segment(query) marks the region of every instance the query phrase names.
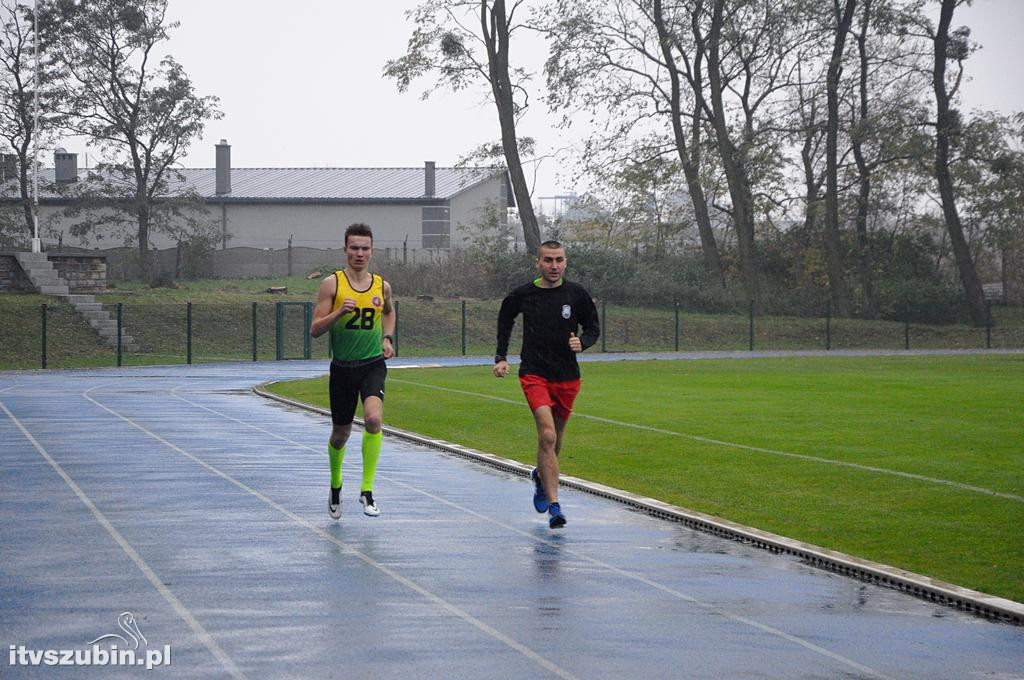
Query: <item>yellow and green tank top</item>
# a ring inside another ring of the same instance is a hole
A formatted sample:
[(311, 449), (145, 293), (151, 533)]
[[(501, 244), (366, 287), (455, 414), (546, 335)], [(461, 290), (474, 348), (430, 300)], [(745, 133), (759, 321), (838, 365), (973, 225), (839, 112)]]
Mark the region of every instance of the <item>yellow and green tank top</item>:
[(382, 356), (382, 317), (384, 305), (383, 279), (378, 275), (372, 275), (372, 282), (366, 290), (360, 291), (353, 288), (343, 270), (335, 271), (337, 282), (337, 290), (333, 301), (332, 312), (341, 307), (346, 297), (356, 300), (356, 307), (353, 311), (340, 316), (330, 329), (330, 340), (333, 360), (343, 363), (362, 363)]

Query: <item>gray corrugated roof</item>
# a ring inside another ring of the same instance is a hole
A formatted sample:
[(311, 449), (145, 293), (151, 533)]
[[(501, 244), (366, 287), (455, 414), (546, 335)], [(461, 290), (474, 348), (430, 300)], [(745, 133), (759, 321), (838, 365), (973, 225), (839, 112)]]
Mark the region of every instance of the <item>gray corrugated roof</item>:
[[(188, 168), (177, 170), (184, 178), (184, 185), (192, 188), (209, 200), (224, 198), (234, 201), (356, 201), (406, 201), (424, 198), (424, 168), (231, 168), (231, 193), (222, 197), (215, 194), (215, 168)], [(436, 170), (434, 199), (447, 199), (504, 171), (490, 168), (438, 168)], [(43, 189), (54, 181), (54, 168), (40, 169), (40, 200), (58, 198), (57, 194)], [(1, 196), (12, 198), (17, 195), (16, 183), (11, 182), (2, 187)], [(78, 173), (81, 180), (86, 180), (89, 170), (82, 168)]]

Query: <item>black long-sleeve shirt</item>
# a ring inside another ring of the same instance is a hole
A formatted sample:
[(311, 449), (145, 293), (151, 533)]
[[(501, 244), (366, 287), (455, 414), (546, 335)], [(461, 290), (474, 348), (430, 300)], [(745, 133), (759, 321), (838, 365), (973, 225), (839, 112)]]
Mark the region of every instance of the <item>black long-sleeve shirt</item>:
[(543, 288), (535, 281), (516, 288), (503, 300), (498, 319), (496, 356), (505, 358), (516, 315), (523, 314), (523, 340), (519, 375), (537, 375), (552, 381), (565, 381), (577, 379), (580, 375), (576, 355), (569, 347), (570, 332), (577, 334), (584, 350), (593, 345), (599, 337), (600, 331), (597, 310), (588, 292), (580, 285), (563, 279), (561, 285), (553, 288)]

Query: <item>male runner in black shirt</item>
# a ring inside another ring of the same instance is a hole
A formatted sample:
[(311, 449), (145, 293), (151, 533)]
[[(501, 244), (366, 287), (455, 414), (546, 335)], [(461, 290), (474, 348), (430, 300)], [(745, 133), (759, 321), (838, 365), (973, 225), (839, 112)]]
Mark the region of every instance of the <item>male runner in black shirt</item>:
[[(499, 313), (494, 375), (502, 379), (509, 369), (506, 357), (510, 335), (518, 314), (523, 314), (523, 339), (519, 377), (525, 396), (534, 415), (538, 435), (537, 466), (530, 475), (535, 485), (534, 506), (538, 513), (548, 512), (550, 528), (565, 526), (566, 520), (558, 501), (559, 454), (562, 446), (564, 430), (580, 387), (580, 374), (576, 354), (593, 345), (600, 335), (598, 316), (592, 299), (583, 286), (563, 279), (567, 262), (564, 247), (558, 241), (546, 241), (539, 246), (537, 263), (541, 276), (533, 281), (515, 289), (504, 299)], [(584, 332), (576, 336), (581, 325)]]

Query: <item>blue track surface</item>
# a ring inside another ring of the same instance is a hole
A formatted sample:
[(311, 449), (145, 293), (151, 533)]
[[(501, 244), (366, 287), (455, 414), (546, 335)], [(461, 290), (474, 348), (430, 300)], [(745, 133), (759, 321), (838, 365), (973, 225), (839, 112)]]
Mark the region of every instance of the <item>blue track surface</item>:
[[(375, 491), (382, 517), (365, 518), (358, 507), (358, 431), (348, 449), (343, 519), (336, 523), (326, 514), (328, 420), (255, 397), (248, 389), (257, 382), (323, 374), (322, 361), (0, 374), (0, 632), (4, 646), (0, 677), (36, 677), (60, 670), (11, 664), (11, 650), (85, 650), (97, 636), (119, 633), (118, 615), (131, 611), (145, 640), (139, 651), (171, 649), (171, 665), (153, 669), (164, 677), (541, 678), (836, 678), (1024, 678), (1024, 628), (998, 624), (812, 568), (788, 558), (693, 531), (571, 489), (559, 494), (571, 524), (555, 533), (532, 508), (529, 480), (386, 437)], [(124, 677), (142, 669), (65, 668), (67, 677)]]

